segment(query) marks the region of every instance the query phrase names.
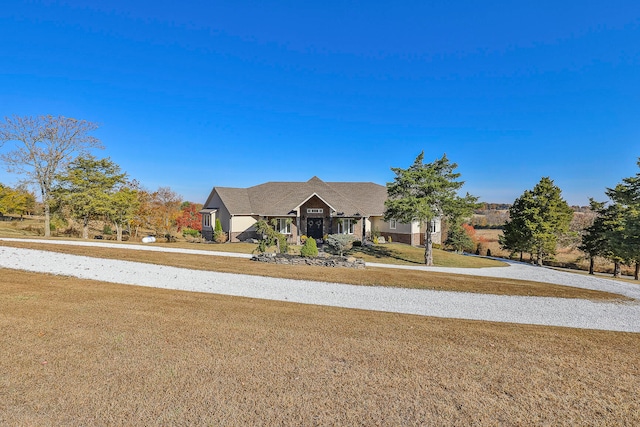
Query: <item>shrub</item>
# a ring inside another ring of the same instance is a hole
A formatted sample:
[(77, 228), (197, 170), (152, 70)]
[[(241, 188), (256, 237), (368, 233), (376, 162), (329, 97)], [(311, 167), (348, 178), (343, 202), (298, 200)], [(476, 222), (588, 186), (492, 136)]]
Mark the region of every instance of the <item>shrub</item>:
[(345, 234), (333, 234), (326, 237), (326, 243), (336, 252), (342, 257), (343, 253), (351, 248), (355, 239), (354, 236)]
[(378, 227), (374, 227), (372, 231), (371, 230), (371, 235), (374, 240), (374, 243), (381, 234), (379, 229)]
[(388, 243), (392, 243), (392, 236), (388, 236), (387, 241)]
[(189, 228), (183, 228), (182, 231), (183, 236), (186, 237), (186, 236), (197, 237), (200, 235), (200, 232), (197, 230)]
[(225, 243), (228, 239), (227, 233), (221, 230), (215, 230), (213, 234), (213, 238), (214, 242), (219, 243)]
[(104, 224), (102, 233), (105, 235), (112, 235), (113, 233), (111, 226), (108, 224)]
[(227, 233), (223, 231), (221, 223), (219, 218), (216, 218), (214, 230), (213, 235), (213, 241), (217, 243), (225, 243), (228, 239), (228, 237)]
[(300, 254), (301, 256), (306, 257), (314, 257), (318, 256), (318, 250), (317, 245), (315, 239), (311, 238), (307, 238), (304, 244), (301, 249)]

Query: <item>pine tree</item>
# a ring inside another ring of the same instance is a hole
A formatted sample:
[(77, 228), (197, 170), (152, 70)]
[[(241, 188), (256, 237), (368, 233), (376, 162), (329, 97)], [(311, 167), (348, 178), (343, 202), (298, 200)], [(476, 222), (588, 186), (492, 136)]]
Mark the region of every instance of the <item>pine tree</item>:
[(466, 215), (470, 216), (477, 205), (477, 198), (467, 193), (465, 197), (458, 196), (457, 192), (464, 185), (464, 181), (457, 181), (461, 174), (454, 172), (457, 167), (456, 163), (450, 163), (445, 154), (442, 158), (428, 164), (423, 164), (424, 152), (421, 152), (408, 169), (396, 168), (390, 168), (396, 175), (393, 182), (387, 184), (388, 199), (385, 203), (385, 210), (384, 217), (386, 221), (395, 220), (404, 223), (418, 222), (425, 227), (425, 264), (429, 266), (433, 265), (432, 244), (432, 226), (433, 220), (439, 217), (448, 218), (455, 216), (462, 217)]
[(519, 252), (520, 254), (519, 260), (523, 262), (523, 254), (526, 252), (531, 252), (531, 230), (528, 226), (526, 218), (528, 213), (534, 204), (533, 197), (531, 191), (526, 190), (522, 196), (515, 200), (513, 204), (509, 209), (509, 214), (510, 220), (506, 222), (503, 228), (503, 235), (499, 237), (499, 242), (502, 248), (511, 251), (512, 255)]
[(559, 236), (567, 231), (574, 212), (562, 197), (560, 188), (554, 185), (553, 180), (544, 176), (532, 191), (525, 191), (522, 196), (515, 201), (510, 212), (510, 219), (505, 225), (502, 243), (504, 248), (522, 252), (526, 250), (535, 255), (538, 265), (542, 265), (545, 258), (555, 253)]

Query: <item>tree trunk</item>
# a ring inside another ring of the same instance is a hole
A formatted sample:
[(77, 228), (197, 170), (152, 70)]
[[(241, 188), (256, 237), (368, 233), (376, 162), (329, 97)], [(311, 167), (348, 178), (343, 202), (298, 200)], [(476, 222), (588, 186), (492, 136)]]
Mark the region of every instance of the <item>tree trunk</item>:
[(590, 275), (594, 275), (594, 263), (595, 265), (594, 257), (590, 257), (589, 268), (589, 273)]
[(44, 229), (44, 235), (45, 237), (49, 237), (51, 236), (50, 221), (50, 208), (48, 199), (46, 197), (44, 192), (41, 192), (42, 195), (44, 207), (45, 220)]
[(613, 278), (617, 278), (620, 276), (621, 270), (621, 266), (619, 261), (615, 261), (614, 264)]
[(639, 280), (640, 268), (640, 261), (636, 261), (635, 266), (634, 276), (634, 280)]
[(432, 244), (431, 221), (428, 221), (427, 227), (425, 233), (425, 253), (424, 257), (426, 266), (433, 266), (433, 259)]
[(520, 256), (519, 261), (522, 262), (523, 262), (523, 260), (524, 252), (522, 251), (520, 251)]
[(122, 241), (122, 228), (116, 221), (114, 224), (116, 228), (117, 236), (117, 241), (120, 242)]
[(83, 220), (83, 239), (85, 239), (85, 240), (89, 238), (89, 221), (88, 217), (85, 217)]

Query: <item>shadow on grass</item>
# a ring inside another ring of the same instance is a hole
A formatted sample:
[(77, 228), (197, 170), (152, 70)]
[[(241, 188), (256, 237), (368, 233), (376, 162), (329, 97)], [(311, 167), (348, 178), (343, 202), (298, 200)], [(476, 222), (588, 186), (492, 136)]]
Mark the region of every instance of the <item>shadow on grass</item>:
[(390, 248), (378, 246), (365, 246), (363, 247), (355, 247), (351, 249), (350, 254), (352, 255), (361, 254), (370, 256), (374, 257), (378, 259), (389, 258), (398, 260), (418, 265), (423, 265), (424, 263), (408, 257), (401, 253), (395, 251)]

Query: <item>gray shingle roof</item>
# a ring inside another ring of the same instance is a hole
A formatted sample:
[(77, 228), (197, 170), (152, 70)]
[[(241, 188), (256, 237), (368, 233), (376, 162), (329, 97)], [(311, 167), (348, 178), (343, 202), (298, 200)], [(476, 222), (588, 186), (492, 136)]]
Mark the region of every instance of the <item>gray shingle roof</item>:
[(215, 187), (213, 191), (217, 193), (231, 214), (236, 215), (246, 215), (253, 214), (267, 216), (286, 216), (315, 194), (327, 203), (338, 212), (344, 212), (345, 216), (352, 216), (357, 213), (365, 217), (382, 215), (384, 211), (384, 202), (387, 197), (386, 187), (370, 182), (324, 182), (315, 176), (306, 182), (269, 182), (251, 187), (245, 188)]

